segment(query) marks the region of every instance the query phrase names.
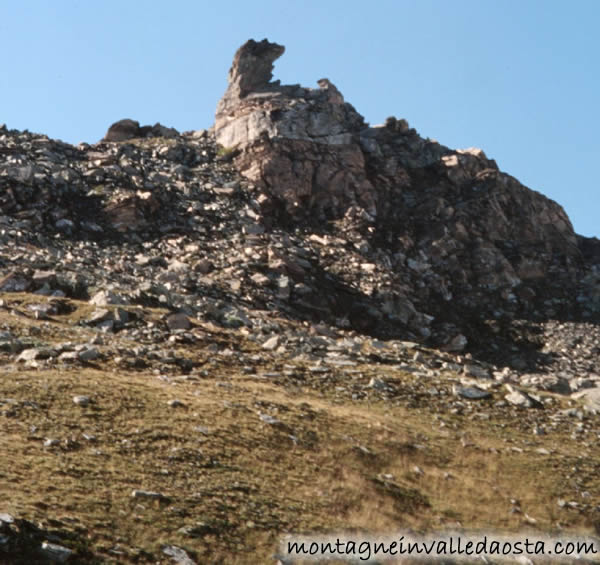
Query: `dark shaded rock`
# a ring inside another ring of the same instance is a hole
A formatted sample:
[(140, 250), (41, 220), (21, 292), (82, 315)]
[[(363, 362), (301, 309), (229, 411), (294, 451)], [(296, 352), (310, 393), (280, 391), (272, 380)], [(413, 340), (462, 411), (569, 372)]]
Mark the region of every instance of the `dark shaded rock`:
[[(14, 517), (8, 514), (0, 514), (0, 563), (21, 564), (35, 563), (39, 564), (66, 563), (90, 563), (95, 561), (94, 555), (84, 549), (83, 536), (81, 538), (75, 533), (65, 530), (46, 530), (25, 519)], [(65, 546), (79, 546), (78, 550), (71, 549)]]
[(177, 137), (180, 134), (173, 128), (169, 128), (158, 123), (152, 126), (148, 125), (140, 126), (139, 122), (131, 119), (123, 119), (111, 125), (108, 130), (102, 141), (109, 142), (118, 142), (136, 138), (154, 137), (171, 138)]
[(23, 292), (28, 290), (31, 286), (31, 277), (17, 271), (13, 271), (0, 278), (0, 292)]
[(231, 97), (244, 98), (248, 93), (260, 91), (269, 87), (272, 78), (273, 64), (285, 51), (285, 47), (264, 39), (260, 42), (250, 39), (236, 52), (228, 78)]
[(166, 319), (166, 323), (169, 330), (186, 330), (191, 329), (192, 325), (188, 317), (183, 313), (175, 313), (170, 315)]
[(116, 142), (123, 141), (141, 136), (140, 124), (137, 121), (129, 119), (123, 119), (112, 124), (109, 128), (102, 141)]

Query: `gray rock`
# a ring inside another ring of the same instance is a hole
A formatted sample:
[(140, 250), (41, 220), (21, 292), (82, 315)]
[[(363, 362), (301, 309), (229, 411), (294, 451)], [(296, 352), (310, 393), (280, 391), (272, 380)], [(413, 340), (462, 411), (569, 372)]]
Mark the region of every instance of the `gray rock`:
[(90, 397), (83, 395), (78, 395), (73, 397), (73, 402), (79, 406), (80, 406), (84, 407), (89, 405), (91, 401)]
[(113, 313), (113, 319), (116, 325), (121, 326), (127, 324), (130, 320), (130, 315), (128, 311), (122, 308), (116, 307)]
[(464, 373), (471, 376), (478, 378), (487, 379), (491, 378), (490, 371), (486, 368), (479, 365), (473, 364), (468, 364), (463, 367)]
[(216, 533), (214, 526), (210, 524), (202, 522), (191, 525), (187, 525), (179, 528), (178, 533), (190, 537), (202, 537), (208, 534)]
[(42, 553), (45, 553), (46, 558), (56, 562), (63, 563), (70, 559), (74, 552), (70, 549), (63, 546), (57, 544), (44, 541), (41, 547)]
[(70, 234), (74, 231), (75, 227), (74, 222), (68, 219), (65, 218), (58, 220), (55, 224), (56, 229), (63, 233)]
[(52, 288), (56, 283), (57, 281), (57, 275), (56, 271), (52, 270), (48, 271), (40, 270), (36, 270), (32, 277), (32, 281), (35, 287), (38, 288), (47, 285)]
[(187, 315), (183, 313), (176, 313), (169, 315), (166, 319), (166, 324), (170, 330), (186, 330), (191, 329), (192, 325)]
[(30, 288), (31, 284), (30, 278), (16, 271), (13, 271), (8, 274), (0, 279), (0, 291), (5, 292), (22, 292), (26, 291)]
[(96, 309), (93, 313), (91, 317), (87, 321), (91, 324), (98, 324), (102, 322), (109, 321), (113, 321), (114, 314), (111, 310), (105, 309)]
[(56, 350), (49, 348), (39, 347), (41, 348), (31, 348), (25, 349), (20, 353), (16, 359), (17, 362), (24, 362), (41, 359), (47, 359), (51, 357), (55, 357), (57, 354)]
[(556, 375), (523, 375), (519, 380), (520, 384), (524, 386), (561, 394), (570, 394), (571, 390), (568, 379), (560, 377)]
[(58, 360), (63, 362), (64, 363), (74, 363), (79, 360), (79, 353), (76, 351), (65, 351), (58, 356)]
[(166, 555), (170, 557), (178, 565), (196, 565), (196, 562), (191, 559), (186, 551), (176, 546), (170, 545), (166, 545), (162, 547), (162, 552)]
[(111, 291), (107, 291), (103, 290), (98, 292), (91, 298), (89, 302), (97, 306), (116, 305), (122, 305), (127, 304), (127, 300), (122, 296), (116, 293)]
[(8, 524), (13, 523), (14, 523), (15, 518), (11, 515), (6, 513), (0, 513), (0, 522), (3, 522)]
[(95, 360), (100, 356), (98, 349), (94, 347), (90, 347), (82, 350), (77, 353), (78, 359), (84, 362), (87, 362)]
[(504, 385), (510, 393), (504, 397), (506, 401), (513, 405), (522, 408), (526, 408), (539, 407), (542, 405), (540, 403), (529, 395), (517, 389), (509, 384)]
[(478, 387), (470, 386), (472, 387), (465, 387), (461, 386), (453, 385), (453, 394), (457, 396), (471, 400), (479, 400), (491, 397), (491, 393)]
[(278, 294), (278, 298), (285, 300), (289, 299), (291, 292), (291, 286), (290, 282), (289, 277), (285, 276), (280, 276), (277, 282)]
[(259, 412), (259, 418), (264, 422), (270, 425), (276, 425), (281, 424), (280, 420), (268, 414), (262, 413)]
[(137, 490), (133, 490), (131, 496), (134, 498), (142, 498), (158, 500), (163, 500), (167, 498), (162, 493), (150, 491), (139, 490), (135, 489)]
[(115, 328), (115, 321), (112, 319), (107, 319), (96, 324), (96, 327), (100, 330), (104, 332), (109, 332), (114, 330)]
[(6, 338), (0, 338), (0, 351), (10, 353), (18, 353), (24, 350), (25, 346), (20, 340), (12, 337), (8, 337)]
[(253, 282), (258, 285), (264, 287), (269, 285), (270, 283), (270, 279), (266, 276), (261, 273), (255, 273), (250, 277)]
[(149, 128), (152, 136), (165, 138), (168, 139), (177, 137), (179, 135), (177, 130), (174, 128), (170, 128), (163, 125), (159, 123), (155, 123), (150, 129), (147, 125), (140, 129), (144, 130), (144, 128)]
[(368, 385), (369, 388), (374, 388), (374, 389), (383, 391), (387, 389), (387, 385), (384, 380), (381, 379), (377, 377), (372, 377), (369, 382)]
[(262, 348), (267, 351), (272, 351), (276, 349), (279, 345), (279, 336), (275, 335), (268, 339), (262, 344)]
[(591, 388), (582, 390), (571, 395), (571, 397), (575, 399), (582, 400), (584, 404), (587, 408), (595, 411), (600, 414), (600, 387), (597, 388)]

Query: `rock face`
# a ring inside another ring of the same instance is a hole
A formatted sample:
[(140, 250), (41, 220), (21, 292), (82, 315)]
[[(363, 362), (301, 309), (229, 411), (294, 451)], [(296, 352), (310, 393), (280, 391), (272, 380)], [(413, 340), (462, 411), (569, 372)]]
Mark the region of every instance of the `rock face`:
[[(265, 41), (250, 40), (237, 51), (229, 75), (229, 86), (217, 107), (215, 127), (216, 142), (235, 154), (235, 163), (243, 174), (262, 188), (265, 209), (276, 201), (292, 219), (338, 219), (348, 212), (358, 210), (381, 231), (385, 224), (400, 223), (405, 226), (412, 216), (417, 218), (405, 232), (418, 231), (423, 225), (441, 254), (448, 255), (448, 240), (479, 239), (477, 254), (485, 269), (501, 268), (505, 257), (494, 248), (494, 241), (518, 242), (540, 247), (550, 253), (558, 251), (573, 259), (578, 256), (574, 231), (564, 211), (552, 201), (525, 188), (514, 179), (498, 171), (497, 165), (478, 149), (453, 151), (435, 142), (421, 138), (404, 120), (388, 119), (384, 127), (370, 127), (327, 78), (319, 80), (317, 89), (271, 82), (274, 61), (284, 53), (284, 46)], [(548, 266), (536, 260), (537, 252), (521, 258), (514, 266), (516, 277), (530, 278), (543, 275)]]
[[(410, 273), (399, 276), (429, 304), (428, 308), (438, 319), (448, 308), (442, 304), (450, 300), (469, 307), (483, 300), (487, 291), (504, 295), (503, 301), (529, 301), (543, 290), (531, 288), (553, 277), (572, 283), (582, 258), (572, 226), (561, 206), (521, 184), (503, 171), (479, 149), (452, 150), (434, 141), (422, 138), (403, 119), (389, 118), (383, 126), (370, 127), (327, 78), (319, 80), (317, 89), (271, 82), (273, 63), (285, 51), (281, 45), (250, 40), (237, 51), (229, 75), (229, 85), (216, 110), (215, 139), (231, 157), (238, 170), (255, 185), (265, 224), (326, 226), (341, 221), (358, 229), (371, 246), (388, 251), (393, 271)], [(399, 286), (385, 294), (393, 302), (398, 302)], [(441, 298), (442, 307), (432, 306)]]
[[(264, 40), (258, 43), (251, 39), (237, 51), (229, 75), (229, 86), (217, 108), (215, 130), (217, 142), (225, 148), (243, 150), (235, 160), (236, 164), (247, 178), (264, 186), (269, 199), (282, 204), (286, 213), (295, 218), (306, 218), (315, 213), (318, 219), (341, 217), (349, 207), (357, 206), (373, 216), (376, 212), (374, 187), (367, 177), (364, 155), (359, 144), (359, 133), (365, 126), (364, 120), (351, 105), (345, 103), (339, 91), (326, 79), (321, 79), (317, 90), (298, 86), (280, 86), (278, 82), (271, 82), (273, 61), (283, 54), (284, 47)], [(275, 202), (263, 201), (266, 210), (274, 206)]]

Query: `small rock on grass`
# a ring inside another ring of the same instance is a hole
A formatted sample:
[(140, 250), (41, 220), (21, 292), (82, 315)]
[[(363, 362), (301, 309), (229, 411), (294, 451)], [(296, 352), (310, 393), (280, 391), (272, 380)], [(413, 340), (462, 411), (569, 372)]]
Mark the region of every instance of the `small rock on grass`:
[(78, 352), (78, 359), (84, 362), (88, 362), (97, 359), (99, 356), (99, 352), (97, 348), (93, 347), (87, 348), (82, 350)]
[(268, 414), (260, 413), (259, 411), (259, 416), (262, 421), (268, 424), (272, 425), (276, 425), (281, 423), (278, 419)]
[(0, 513), (0, 522), (8, 523), (12, 523), (14, 522), (14, 518), (12, 515), (5, 513)]
[(506, 387), (509, 392), (509, 394), (505, 396), (505, 400), (511, 404), (518, 407), (525, 408), (540, 407), (541, 403), (529, 395), (525, 393), (520, 391), (514, 387), (509, 384), (505, 384)]
[(162, 552), (166, 555), (172, 558), (173, 562), (177, 563), (179, 565), (196, 565), (196, 562), (191, 559), (185, 550), (176, 546), (170, 545), (166, 545), (162, 547)]
[(83, 395), (78, 395), (73, 397), (73, 402), (78, 405), (84, 407), (89, 405), (91, 401), (90, 397)]
[(144, 498), (158, 500), (165, 500), (168, 498), (161, 493), (157, 492), (140, 490), (135, 489), (137, 490), (133, 490), (131, 496), (134, 498)]
[(455, 385), (453, 388), (453, 393), (457, 396), (468, 399), (473, 400), (478, 400), (487, 398), (491, 396), (491, 393), (478, 387), (463, 387)]
[(46, 542), (42, 542), (42, 552), (48, 556), (52, 561), (62, 563), (67, 561), (71, 556), (73, 554), (72, 550), (57, 544)]

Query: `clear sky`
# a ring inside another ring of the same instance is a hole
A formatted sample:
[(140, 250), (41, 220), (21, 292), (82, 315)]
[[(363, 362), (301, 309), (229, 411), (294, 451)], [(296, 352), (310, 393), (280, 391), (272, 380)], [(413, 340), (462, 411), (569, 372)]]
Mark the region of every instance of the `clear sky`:
[(454, 148), (481, 147), (503, 170), (564, 205), (578, 234), (600, 236), (600, 194), (596, 169), (600, 164), (600, 0), (302, 0), (159, 0), (21, 0), (0, 0), (0, 122), (11, 128), (28, 129), (70, 142), (97, 142), (113, 121), (128, 117), (149, 125), (158, 122), (182, 131), (209, 127), (213, 123), (215, 106), (225, 88), (227, 73), (235, 50), (249, 38), (277, 41), (288, 49), (276, 64), (275, 79), (314, 87), (317, 79), (328, 77), (371, 125), (383, 122), (390, 115), (405, 119), (422, 135)]

